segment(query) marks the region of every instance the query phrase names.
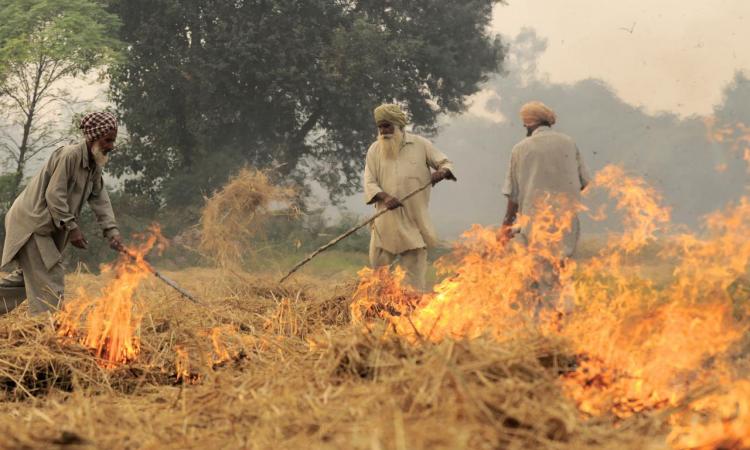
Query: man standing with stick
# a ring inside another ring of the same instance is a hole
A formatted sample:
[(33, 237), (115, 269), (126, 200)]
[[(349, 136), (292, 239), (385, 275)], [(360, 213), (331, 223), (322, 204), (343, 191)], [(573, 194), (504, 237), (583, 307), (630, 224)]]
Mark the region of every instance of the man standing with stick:
[(115, 116), (107, 112), (94, 112), (83, 117), (80, 127), (84, 139), (75, 144), (59, 148), (54, 151), (47, 162), (16, 199), (5, 218), (6, 236), (3, 249), (2, 264), (3, 268), (14, 261), (20, 268), (0, 281), (0, 314), (6, 314), (28, 298), (30, 313), (37, 314), (58, 309), (64, 290), (64, 273), (61, 253), (69, 241), (76, 248), (86, 249), (88, 244), (78, 224), (84, 201), (88, 202), (95, 215), (99, 225), (112, 248), (121, 251), (123, 247), (109, 197), (103, 182), (102, 170), (115, 143), (118, 125)]
[[(373, 268), (391, 265), (398, 261), (406, 273), (406, 281), (417, 290), (424, 291), (427, 262), (427, 248), (437, 244), (437, 238), (428, 214), (430, 187), (444, 179), (456, 180), (451, 161), (428, 140), (404, 131), (407, 121), (405, 113), (396, 104), (384, 104), (375, 109), (374, 116), (378, 131), (378, 140), (371, 145), (367, 153), (364, 175), (365, 200), (367, 204), (375, 204), (379, 212), (385, 209), (393, 210), (375, 219), (371, 227), (371, 239), (369, 253), (370, 264)], [(403, 201), (398, 200), (423, 187), (422, 191)]]

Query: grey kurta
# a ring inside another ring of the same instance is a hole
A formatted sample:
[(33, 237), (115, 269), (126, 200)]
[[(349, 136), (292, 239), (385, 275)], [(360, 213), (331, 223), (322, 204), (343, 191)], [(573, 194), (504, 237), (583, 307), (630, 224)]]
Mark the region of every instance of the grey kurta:
[[(510, 200), (518, 204), (520, 214), (533, 218), (535, 202), (542, 196), (548, 193), (564, 195), (573, 205), (581, 202), (581, 191), (589, 182), (590, 176), (573, 139), (566, 135), (552, 130), (548, 127), (539, 127), (531, 135), (519, 143), (513, 148), (505, 182), (503, 192)], [(563, 247), (564, 256), (572, 256), (577, 244), (579, 233), (578, 219), (575, 217), (572, 229), (564, 238)], [(528, 227), (520, 230), (520, 237), (525, 241), (528, 237)]]
[(5, 223), (6, 234), (1, 265), (4, 267), (14, 260), (29, 238), (33, 236), (45, 267), (49, 270), (61, 261), (61, 252), (67, 244), (69, 232), (77, 226), (84, 200), (88, 202), (97, 219), (98, 224), (107, 238), (119, 234), (108, 193), (103, 183), (102, 169), (90, 161), (85, 140), (79, 143), (59, 148), (53, 152), (46, 164), (30, 182), (14, 202), (6, 216)]
[[(373, 143), (367, 151), (364, 179), (365, 203), (373, 204), (375, 195), (382, 191), (400, 199), (426, 184), (431, 179), (431, 170), (447, 169), (455, 174), (452, 163), (429, 140), (413, 134), (405, 133), (402, 146), (396, 158), (392, 159), (386, 158), (377, 142)], [(392, 254), (398, 255), (410, 250), (434, 246), (437, 242), (437, 236), (429, 216), (428, 207), (430, 196), (430, 187), (404, 202), (404, 207), (395, 209), (375, 220), (372, 229), (371, 246), (385, 250)], [(381, 201), (376, 206), (379, 211), (386, 207)]]

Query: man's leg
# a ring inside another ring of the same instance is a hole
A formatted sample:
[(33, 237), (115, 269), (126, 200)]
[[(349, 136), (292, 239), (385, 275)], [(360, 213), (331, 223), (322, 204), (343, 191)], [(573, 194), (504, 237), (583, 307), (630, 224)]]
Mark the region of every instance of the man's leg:
[(26, 292), (24, 287), (0, 287), (0, 316), (10, 312), (20, 305), (26, 298)]
[(374, 269), (379, 267), (392, 265), (397, 256), (381, 248), (377, 247), (371, 242), (369, 250), (369, 255), (370, 267)]
[(26, 298), (23, 275), (21, 269), (17, 269), (0, 279), (0, 315), (6, 314), (13, 310), (23, 302)]
[(537, 265), (537, 280), (533, 283), (534, 293), (536, 297), (536, 301), (534, 309), (534, 319), (536, 323), (540, 320), (542, 312), (554, 312), (558, 307), (561, 293), (561, 289), (559, 275), (553, 264), (546, 259), (538, 258)]
[(408, 250), (400, 255), (400, 264), (406, 272), (406, 282), (415, 289), (421, 292), (426, 292), (427, 250), (424, 248)]
[(44, 312), (57, 310), (64, 291), (64, 271), (60, 262), (48, 270), (44, 263), (34, 238), (32, 237), (19, 252), (18, 257), (19, 264), (23, 271), (27, 296), (29, 300), (29, 313), (36, 315)]

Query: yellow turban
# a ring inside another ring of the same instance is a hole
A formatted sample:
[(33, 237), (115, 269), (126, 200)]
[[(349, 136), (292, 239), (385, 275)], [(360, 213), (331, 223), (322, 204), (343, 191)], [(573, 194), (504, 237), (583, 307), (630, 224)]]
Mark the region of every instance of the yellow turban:
[(376, 124), (382, 121), (386, 121), (402, 128), (407, 124), (407, 119), (406, 115), (398, 105), (394, 104), (384, 104), (374, 109), (374, 116)]
[(520, 113), (522, 120), (529, 122), (536, 122), (537, 124), (546, 123), (550, 125), (554, 125), (556, 121), (556, 116), (555, 112), (543, 103), (539, 101), (532, 101), (522, 106)]

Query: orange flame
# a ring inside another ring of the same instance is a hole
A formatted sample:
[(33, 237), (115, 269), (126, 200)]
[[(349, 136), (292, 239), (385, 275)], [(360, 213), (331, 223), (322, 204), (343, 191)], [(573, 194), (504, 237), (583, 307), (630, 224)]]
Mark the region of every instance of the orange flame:
[(210, 338), (212, 350), (209, 359), (214, 366), (230, 361), (238, 356), (239, 350), (234, 348), (230, 348), (229, 341), (237, 340), (239, 337), (237, 327), (230, 325), (221, 325), (200, 333)]
[[(579, 264), (559, 259), (559, 245), (570, 218), (553, 206), (556, 199), (548, 197), (533, 218), (525, 218), (532, 228), (527, 246), (498, 239), (497, 230), (476, 226), (464, 234), (451, 255), (438, 261), (438, 268), (448, 277), (436, 286), (433, 293), (417, 296), (401, 285), (403, 273), (363, 269), (351, 309), (356, 323), (364, 323), (376, 316), (388, 321), (396, 332), (415, 342), (453, 338), (475, 338), (485, 334), (503, 342), (532, 332), (564, 338), (577, 356), (578, 369), (560, 379), (565, 391), (584, 414), (612, 414), (623, 418), (639, 412), (689, 404), (693, 410), (711, 409), (723, 422), (722, 428), (711, 422), (703, 429), (679, 424), (691, 422), (688, 416), (673, 415), (674, 428), (670, 441), (677, 449), (688, 443), (713, 441), (719, 430), (730, 430), (737, 439), (750, 439), (747, 416), (730, 416), (728, 404), (736, 405), (739, 393), (746, 393), (748, 380), (737, 381), (728, 355), (748, 331), (748, 326), (736, 318), (737, 307), (728, 292), (731, 285), (747, 271), (750, 255), (750, 200), (744, 197), (736, 206), (706, 218), (706, 233), (699, 235), (684, 233), (665, 238), (660, 257), (675, 262), (672, 280), (662, 287), (628, 266), (635, 255), (670, 230), (668, 209), (661, 205), (661, 196), (642, 179), (627, 176), (622, 168), (610, 165), (598, 173), (591, 187), (607, 189), (624, 226), (623, 233), (613, 234), (597, 256)], [(693, 393), (714, 385), (736, 383), (732, 390), (704, 403), (692, 401)], [(570, 213), (584, 208), (570, 206), (561, 210)], [(595, 216), (604, 217), (604, 210), (599, 208)], [(730, 135), (717, 133), (723, 139)]]
[(101, 291), (98, 296), (91, 297), (83, 289), (79, 289), (75, 298), (65, 302), (57, 318), (59, 326), (58, 333), (62, 336), (71, 337), (93, 351), (103, 367), (111, 367), (134, 360), (140, 352), (140, 344), (139, 329), (142, 316), (135, 309), (134, 295), (137, 287), (152, 274), (143, 257), (155, 246), (163, 246), (164, 241), (157, 226), (152, 226), (149, 235), (140, 246), (126, 249), (133, 257), (122, 255), (114, 265), (103, 267), (103, 274), (114, 273), (114, 277)]
[(728, 388), (724, 393), (711, 395), (696, 401), (690, 405), (691, 409), (688, 413), (678, 416), (668, 437), (668, 441), (673, 448), (701, 450), (726, 449), (744, 449), (750, 447), (750, 380), (740, 380)]

